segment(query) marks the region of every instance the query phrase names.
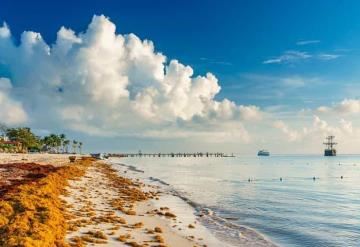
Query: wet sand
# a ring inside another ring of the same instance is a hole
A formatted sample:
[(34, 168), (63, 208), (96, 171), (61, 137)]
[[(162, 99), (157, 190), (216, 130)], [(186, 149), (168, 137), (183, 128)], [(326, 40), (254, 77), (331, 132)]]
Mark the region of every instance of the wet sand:
[(182, 229), (177, 233), (184, 236), (191, 235), (194, 231), (188, 228), (189, 223), (196, 226), (196, 233), (206, 239), (207, 246), (235, 246), (258, 247), (275, 247), (279, 246), (254, 229), (249, 227), (235, 224), (230, 220), (225, 219), (218, 216), (213, 212), (207, 208), (203, 208), (195, 202), (184, 196), (184, 194), (174, 190), (170, 185), (162, 180), (144, 175), (144, 171), (137, 168), (132, 164), (124, 164), (121, 159), (111, 159), (110, 162), (119, 170), (120, 174), (133, 179), (139, 178), (146, 181), (150, 180), (151, 184), (159, 184), (162, 191), (162, 194), (159, 199), (153, 202), (155, 207), (161, 207), (162, 205), (166, 205), (171, 208), (173, 212), (177, 215), (178, 220), (182, 221), (182, 223), (176, 225)]

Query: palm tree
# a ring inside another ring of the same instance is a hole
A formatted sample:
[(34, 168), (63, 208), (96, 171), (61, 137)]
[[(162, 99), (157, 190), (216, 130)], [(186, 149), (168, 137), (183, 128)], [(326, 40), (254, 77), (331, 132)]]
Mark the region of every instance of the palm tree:
[(70, 140), (67, 139), (63, 141), (63, 145), (66, 153), (68, 153), (68, 147), (70, 143)]
[(64, 142), (66, 139), (66, 138), (65, 134), (61, 134), (59, 135), (60, 141), (60, 145), (62, 149), (63, 154), (64, 153), (65, 145), (64, 147)]
[(79, 142), (78, 146), (79, 144), (78, 148), (79, 146), (79, 153), (82, 154), (82, 147), (83, 143), (81, 142)]
[(77, 145), (78, 142), (75, 140), (74, 139), (72, 143), (73, 153), (76, 153), (76, 149)]
[(6, 133), (8, 128), (7, 127), (7, 126), (1, 123), (0, 124), (0, 137), (4, 139), (5, 139)]
[(58, 154), (60, 149), (61, 143), (61, 139), (59, 135), (54, 134), (50, 134), (46, 139), (46, 142), (47, 140), (49, 146), (55, 149)]

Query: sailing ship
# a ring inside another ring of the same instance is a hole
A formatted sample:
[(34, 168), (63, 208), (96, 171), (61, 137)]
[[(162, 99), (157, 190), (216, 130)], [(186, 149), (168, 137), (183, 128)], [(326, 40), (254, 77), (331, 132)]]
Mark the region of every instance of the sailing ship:
[(336, 149), (333, 147), (338, 144), (335, 142), (334, 141), (335, 136), (334, 136), (331, 135), (326, 137), (326, 141), (322, 144), (326, 145), (326, 149), (324, 151), (324, 156), (336, 156)]

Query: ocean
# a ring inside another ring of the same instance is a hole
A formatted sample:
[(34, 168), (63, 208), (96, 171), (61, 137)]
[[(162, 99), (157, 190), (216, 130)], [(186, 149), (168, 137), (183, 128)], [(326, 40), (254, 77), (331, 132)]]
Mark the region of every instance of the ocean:
[(251, 228), (264, 235), (273, 242), (281, 246), (305, 247), (360, 246), (360, 155), (351, 155), (331, 157), (304, 155), (274, 155), (269, 157), (243, 156), (231, 158), (124, 158), (112, 161), (116, 164), (125, 164), (134, 175), (168, 188), (186, 200), (198, 211), (202, 209), (211, 210), (216, 216), (217, 220), (204, 222), (215, 235), (236, 239), (236, 230), (238, 226), (245, 226)]

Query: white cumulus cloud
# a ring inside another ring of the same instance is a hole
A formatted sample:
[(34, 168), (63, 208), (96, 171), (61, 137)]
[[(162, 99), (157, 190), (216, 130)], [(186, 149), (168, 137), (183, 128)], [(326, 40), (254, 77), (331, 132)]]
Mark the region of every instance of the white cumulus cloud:
[[(59, 126), (91, 134), (102, 135), (141, 135), (141, 133), (156, 133), (163, 130), (175, 128), (182, 120), (202, 127), (212, 125), (217, 121), (239, 122), (239, 133), (246, 133), (241, 122), (260, 120), (262, 115), (261, 110), (256, 106), (238, 105), (229, 99), (217, 100), (216, 96), (221, 90), (218, 80), (211, 72), (203, 76), (194, 75), (193, 69), (175, 60), (168, 61), (166, 56), (156, 50), (152, 41), (141, 39), (134, 34), (116, 34), (116, 25), (104, 16), (94, 16), (86, 31), (78, 34), (68, 28), (63, 27), (58, 31), (56, 41), (51, 45), (47, 44), (39, 33), (27, 31), (22, 34), (20, 44), (16, 45), (13, 41), (9, 27), (5, 24), (0, 29), (0, 71), (6, 71), (18, 93), (16, 101), (10, 98), (7, 93), (0, 91), (0, 106), (12, 107), (12, 110), (0, 111), (13, 123), (24, 121), (26, 117), (22, 105), (31, 117), (31, 123), (39, 127)], [(224, 129), (217, 129), (221, 134)]]
[[(21, 103), (15, 100), (10, 96), (12, 88), (12, 86), (10, 80), (6, 78), (0, 78), (0, 122), (2, 122), (6, 124), (17, 124), (26, 122), (27, 118), (27, 116), (23, 108)], [(0, 31), (0, 36), (1, 34), (1, 29)]]
[(340, 102), (332, 104), (334, 105), (328, 106), (321, 106), (316, 109), (317, 112), (322, 113), (328, 113), (347, 114), (356, 114), (360, 113), (360, 100), (356, 99), (345, 99)]
[(290, 129), (284, 121), (278, 120), (274, 122), (274, 126), (275, 128), (280, 130), (286, 137), (289, 142), (290, 140), (290, 142), (299, 140), (301, 137), (301, 133), (295, 130)]

